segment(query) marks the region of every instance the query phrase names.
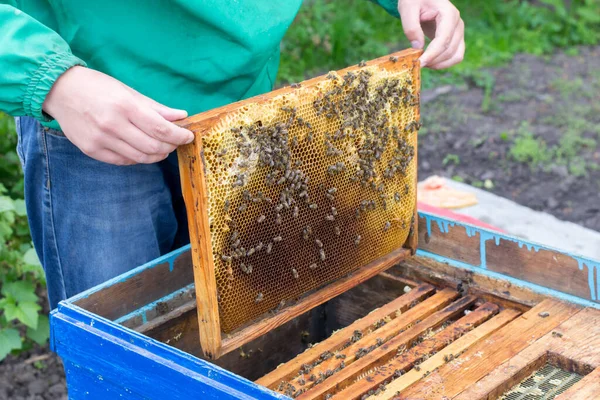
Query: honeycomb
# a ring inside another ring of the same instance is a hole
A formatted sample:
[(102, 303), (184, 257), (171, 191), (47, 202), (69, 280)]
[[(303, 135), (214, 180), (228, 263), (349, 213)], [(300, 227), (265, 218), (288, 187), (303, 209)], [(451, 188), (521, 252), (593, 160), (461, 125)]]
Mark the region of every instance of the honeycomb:
[(409, 234), (416, 202), (416, 153), (418, 122), (418, 82), (414, 81), (412, 69), (389, 71), (376, 66), (365, 67), (340, 75), (332, 71), (324, 80), (311, 86), (293, 85), (294, 90), (265, 102), (248, 104), (229, 114), (209, 129), (202, 138), (202, 142), (208, 201), (208, 215), (222, 331), (227, 333), (270, 311), (276, 312), (305, 293), (321, 287), (403, 246)]

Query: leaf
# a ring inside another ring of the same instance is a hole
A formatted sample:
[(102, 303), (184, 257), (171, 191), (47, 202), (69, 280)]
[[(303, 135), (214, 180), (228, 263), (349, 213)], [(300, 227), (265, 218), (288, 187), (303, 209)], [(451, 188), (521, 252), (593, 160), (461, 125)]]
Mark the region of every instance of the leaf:
[(37, 329), (27, 328), (27, 337), (35, 342), (40, 345), (44, 345), (48, 339), (50, 331), (49, 330), (49, 321), (47, 316), (43, 315), (39, 315), (38, 325)]
[(14, 209), (15, 211), (18, 216), (26, 216), (27, 214), (25, 201), (22, 199), (16, 199), (13, 201)]
[(0, 362), (13, 350), (21, 349), (22, 343), (19, 333), (16, 329), (6, 328), (8, 329), (0, 329)]
[(30, 302), (37, 303), (38, 297), (35, 292), (35, 287), (31, 282), (27, 281), (17, 281), (4, 284), (2, 292), (5, 296), (9, 296), (15, 299), (18, 303), (25, 302)]
[(0, 196), (0, 213), (8, 211), (15, 211), (15, 208), (13, 200), (10, 197), (6, 196)]
[(8, 303), (4, 308), (5, 317), (9, 321), (16, 319), (25, 325), (33, 329), (37, 329), (38, 321), (38, 313), (41, 308), (37, 303), (31, 302), (22, 302), (17, 305)]
[(23, 260), (26, 264), (34, 266), (41, 266), (41, 263), (35, 250), (35, 249), (31, 248), (23, 255)]

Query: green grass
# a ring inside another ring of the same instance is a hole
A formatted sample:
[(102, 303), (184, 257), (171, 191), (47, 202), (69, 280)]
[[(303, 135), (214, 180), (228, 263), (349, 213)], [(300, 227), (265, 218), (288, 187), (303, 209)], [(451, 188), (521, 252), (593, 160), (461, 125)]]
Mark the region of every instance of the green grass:
[[(600, 40), (600, 0), (571, 0), (568, 8), (562, 0), (540, 0), (535, 3), (514, 0), (492, 1), (455, 0), (454, 3), (460, 11), (465, 22), (466, 54), (462, 63), (446, 71), (423, 70), (423, 86), (427, 87), (460, 82), (467, 78), (478, 78), (481, 68), (500, 65), (511, 60), (515, 53), (548, 54), (558, 47), (597, 44)], [(279, 84), (297, 81), (332, 70), (337, 69), (398, 50), (410, 47), (404, 35), (400, 21), (389, 16), (383, 9), (365, 0), (314, 0), (305, 3), (282, 43), (282, 58), (278, 80)], [(577, 51), (570, 49), (570, 53), (575, 55)]]

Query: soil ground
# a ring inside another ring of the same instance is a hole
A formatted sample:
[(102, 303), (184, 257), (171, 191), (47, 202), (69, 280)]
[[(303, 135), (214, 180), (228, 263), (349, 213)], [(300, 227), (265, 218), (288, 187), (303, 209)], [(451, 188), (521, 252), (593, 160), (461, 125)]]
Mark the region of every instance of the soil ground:
[[(505, 67), (484, 71), (480, 77), (465, 88), (449, 88), (423, 93), (423, 127), (420, 133), (419, 170), (421, 180), (433, 173), (479, 186), (524, 205), (600, 231), (600, 150), (597, 143), (600, 139), (600, 46), (571, 50), (569, 54), (558, 53), (551, 57), (517, 56), (511, 64)], [(0, 364), (0, 400), (66, 400), (66, 390), (61, 361), (46, 347), (41, 347), (15, 358), (9, 358)]]

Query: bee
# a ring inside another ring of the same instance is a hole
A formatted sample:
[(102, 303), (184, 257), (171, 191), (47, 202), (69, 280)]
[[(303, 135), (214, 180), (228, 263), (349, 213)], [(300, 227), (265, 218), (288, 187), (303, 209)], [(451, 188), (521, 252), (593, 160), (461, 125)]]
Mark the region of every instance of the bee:
[(238, 239), (232, 244), (232, 248), (234, 248), (234, 249), (238, 247), (239, 247), (240, 243), (240, 239)]
[(408, 184), (406, 184), (405, 187), (405, 195), (406, 195), (408, 194), (410, 189)]
[(357, 235), (354, 242), (357, 247), (359, 245), (362, 238), (361, 235)]
[(331, 213), (333, 216), (337, 216), (338, 212), (337, 214), (337, 209), (335, 207), (331, 207)]
[(263, 246), (264, 246), (262, 242), (259, 242), (255, 248), (256, 251), (258, 251), (262, 250)]
[(266, 216), (265, 215), (261, 215), (257, 218), (257, 222), (260, 223), (262, 223), (266, 218)]
[(289, 86), (292, 88), (300, 88), (301, 86), (301, 84), (299, 83), (293, 83)]
[(247, 203), (243, 203), (238, 207), (238, 211), (240, 212), (244, 212), (247, 208)]
[(272, 250), (272, 248), (273, 244), (271, 242), (267, 244), (266, 252), (267, 254), (271, 254)]
[(320, 248), (319, 253), (319, 254), (321, 261), (325, 261), (326, 257), (326, 256), (325, 252), (323, 248)]
[(264, 296), (263, 295), (263, 294), (259, 292), (256, 297), (255, 299), (255, 303), (258, 303), (262, 301)]
[(244, 273), (248, 274), (248, 270), (247, 266), (243, 263), (240, 263), (240, 268)]
[(317, 268), (319, 266), (315, 263), (313, 263), (309, 265), (309, 269), (313, 270)]
[(366, 62), (363, 60), (359, 62), (358, 67), (366, 67), (367, 63), (366, 65)]
[(248, 257), (254, 254), (255, 252), (255, 248), (251, 248), (247, 251), (246, 256), (248, 256)]
[(330, 201), (334, 201), (335, 199), (336, 198), (332, 195), (328, 193), (325, 194), (325, 195)]
[(385, 231), (389, 230), (391, 226), (391, 222), (390, 221), (386, 221), (384, 227), (383, 231), (384, 230)]
[(299, 210), (298, 206), (295, 206), (293, 210), (293, 217), (296, 218), (299, 216)]
[(333, 187), (329, 189), (328, 188), (327, 193), (334, 195), (332, 194), (335, 194), (337, 192), (337, 188)]
[(318, 240), (320, 239), (315, 239), (315, 242), (318, 247), (321, 248), (323, 247), (323, 245), (322, 241)]
[(337, 226), (334, 227), (334, 233), (337, 235), (335, 236), (340, 236), (341, 232), (340, 228)]
[(284, 205), (282, 204), (278, 204), (275, 208), (276, 212), (280, 212), (283, 209)]
[(299, 195), (300, 198), (307, 197), (307, 195), (308, 195), (306, 190), (302, 191)]
[(299, 275), (296, 269), (292, 268), (292, 274), (294, 278), (294, 279), (298, 279), (299, 277)]
[(334, 221), (335, 219), (334, 215), (328, 215), (324, 218), (328, 221)]
[(277, 236), (273, 238), (273, 242), (280, 242), (282, 241), (282, 237), (281, 236)]
[(229, 200), (225, 200), (224, 205), (224, 211), (227, 212), (229, 210), (230, 206), (230, 202)]
[(309, 205), (309, 208), (313, 210), (317, 209), (318, 207), (319, 206), (315, 203), (313, 203)]
[(284, 183), (285, 183), (286, 179), (285, 177), (281, 177), (277, 182), (278, 185), (280, 185)]
[(400, 202), (401, 201), (401, 197), (399, 193), (397, 192), (394, 193), (394, 198), (396, 202)]
[(231, 236), (230, 239), (233, 242), (235, 242), (239, 235), (239, 232), (238, 231), (234, 231)]
[(232, 257), (227, 255), (223, 255), (222, 254), (221, 259), (224, 261), (228, 263), (230, 263), (232, 261)]

